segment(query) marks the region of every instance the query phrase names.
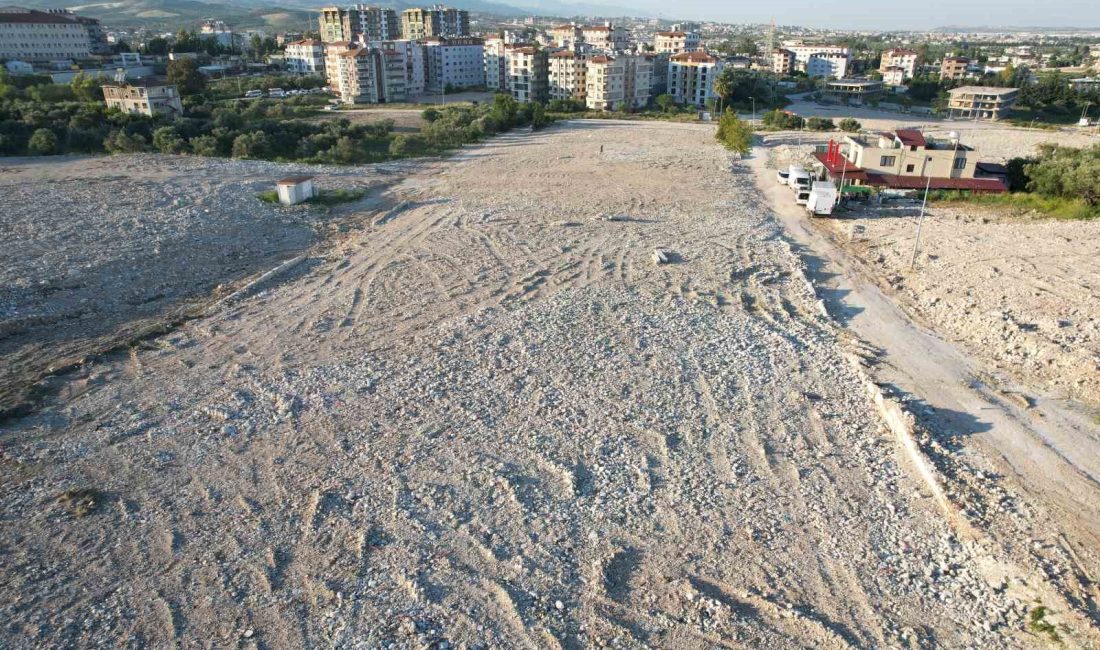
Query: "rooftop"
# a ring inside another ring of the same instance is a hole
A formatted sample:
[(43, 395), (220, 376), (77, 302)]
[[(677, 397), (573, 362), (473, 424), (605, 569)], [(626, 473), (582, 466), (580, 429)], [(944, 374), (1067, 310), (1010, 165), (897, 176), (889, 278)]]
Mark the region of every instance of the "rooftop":
[(971, 94), (994, 95), (1001, 96), (1019, 92), (1017, 88), (992, 87), (986, 86), (962, 86), (948, 91), (950, 95), (963, 94)]
[(681, 62), (704, 63), (712, 63), (717, 62), (716, 58), (704, 52), (699, 51), (676, 54), (670, 57), (672, 61)]
[(277, 185), (297, 185), (311, 180), (315, 177), (311, 176), (294, 176), (281, 179), (277, 181)]
[(80, 24), (76, 21), (74, 16), (54, 13), (49, 13), (35, 10), (31, 10), (14, 7), (4, 7), (0, 12), (0, 23), (43, 24)]

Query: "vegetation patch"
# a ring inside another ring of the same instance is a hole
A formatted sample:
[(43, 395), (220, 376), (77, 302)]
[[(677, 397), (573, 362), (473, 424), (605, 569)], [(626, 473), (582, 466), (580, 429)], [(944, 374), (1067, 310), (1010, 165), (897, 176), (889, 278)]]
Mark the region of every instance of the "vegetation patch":
[(1030, 610), (1028, 617), (1028, 629), (1033, 633), (1039, 635), (1044, 635), (1051, 641), (1059, 644), (1062, 640), (1055, 625), (1045, 619), (1050, 612), (1048, 608), (1040, 604)]
[(61, 493), (57, 498), (57, 502), (64, 507), (74, 516), (80, 518), (94, 513), (102, 501), (103, 497), (102, 493), (94, 489), (88, 488), (74, 488)]

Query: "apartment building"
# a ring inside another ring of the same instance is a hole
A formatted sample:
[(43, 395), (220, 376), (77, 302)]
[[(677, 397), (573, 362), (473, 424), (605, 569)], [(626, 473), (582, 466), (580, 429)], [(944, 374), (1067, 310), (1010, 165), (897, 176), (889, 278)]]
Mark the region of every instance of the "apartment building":
[(320, 9), (319, 22), (321, 40), (326, 43), (352, 42), (358, 40), (359, 19), (357, 10), (333, 6)]
[(782, 75), (791, 75), (796, 69), (797, 59), (795, 53), (789, 50), (781, 48), (776, 48), (772, 54), (772, 70), (775, 74)]
[(850, 58), (848, 54), (837, 52), (819, 52), (811, 55), (805, 64), (805, 72), (808, 77), (815, 78), (834, 78), (839, 79), (847, 77)]
[(826, 98), (845, 103), (859, 105), (880, 97), (884, 89), (884, 81), (865, 79), (840, 79), (833, 81), (828, 81), (825, 85), (823, 93)]
[(508, 88), (514, 99), (522, 103), (543, 103), (548, 100), (549, 93), (548, 70), (548, 54), (546, 50), (529, 47), (515, 47), (507, 50), (508, 80)]
[(427, 79), (428, 69), (426, 47), (421, 42), (402, 39), (371, 41), (368, 46), (384, 51), (396, 52), (399, 57), (403, 62), (405, 67), (405, 92), (408, 97), (415, 97), (431, 91)]
[(656, 33), (654, 47), (656, 52), (672, 54), (680, 54), (686, 52), (692, 52), (698, 50), (700, 45), (700, 38), (699, 34), (694, 32), (672, 31), (662, 31)]
[(968, 75), (967, 71), (971, 61), (967, 57), (955, 56), (953, 57), (945, 57), (941, 63), (940, 70), (940, 79), (958, 80), (965, 79)]
[(14, 7), (2, 7), (0, 11), (0, 59), (7, 59), (27, 61), (47, 61), (71, 59), (86, 59), (92, 55), (92, 42), (88, 27), (71, 14), (30, 10)]
[(650, 96), (655, 97), (666, 93), (668, 88), (668, 75), (670, 55), (666, 53), (642, 53), (650, 65), (651, 73)]
[(652, 59), (644, 54), (623, 53), (617, 57), (623, 66), (624, 92), (623, 101), (631, 108), (643, 108), (648, 104), (652, 93), (652, 81), (654, 65)]
[(436, 5), (429, 8), (410, 8), (401, 13), (401, 31), (405, 39), (420, 40), (431, 37), (460, 37), (469, 35), (469, 15), (467, 11)]
[(624, 70), (622, 62), (607, 55), (601, 54), (592, 57), (587, 61), (586, 84), (586, 106), (591, 109), (598, 110), (613, 110), (624, 100)]
[(573, 46), (573, 44), (583, 41), (583, 32), (580, 26), (573, 24), (564, 24), (555, 27), (549, 30), (549, 35), (555, 46), (568, 48)]
[[(891, 68), (900, 68), (902, 71), (902, 81), (913, 78), (916, 74), (917, 61), (919, 55), (915, 50), (903, 48), (896, 48), (883, 52), (881, 59), (879, 70), (885, 76), (887, 71)], [(900, 85), (900, 83), (893, 85)]]
[(344, 50), (343, 44), (326, 48), (326, 66), (331, 86), (344, 104), (400, 102), (407, 100), (407, 69), (405, 57), (398, 51), (367, 47), (353, 47)]
[(430, 38), (424, 41), (428, 66), (428, 87), (432, 92), (437, 92), (449, 85), (458, 88), (466, 88), (486, 85), (484, 43), (480, 38), (468, 37)]
[(695, 51), (670, 56), (668, 71), (668, 92), (677, 103), (704, 107), (709, 99), (715, 98), (714, 82), (722, 68), (722, 62), (713, 56), (701, 51)]
[(582, 27), (582, 40), (597, 49), (608, 51), (619, 51), (627, 49), (629, 45), (629, 36), (625, 28), (620, 26), (616, 27), (609, 21), (602, 25)]
[(484, 56), (483, 65), (486, 89), (492, 92), (499, 91), (506, 91), (508, 87), (506, 50), (509, 46), (503, 38), (497, 37), (486, 38), (483, 48)]
[(907, 78), (906, 70), (903, 67), (892, 66), (884, 69), (880, 69), (883, 83), (890, 86), (902, 86)]
[(948, 111), (950, 119), (956, 117), (979, 120), (999, 120), (1010, 114), (1013, 106), (1018, 98), (1019, 90), (1015, 88), (987, 87), (976, 86), (965, 86), (949, 90)]
[(148, 116), (161, 115), (183, 116), (183, 107), (177, 86), (157, 77), (149, 77), (144, 79), (104, 84), (102, 88), (107, 109), (117, 109), (123, 112)]
[(849, 48), (841, 46), (819, 45), (807, 45), (800, 41), (787, 41), (783, 43), (782, 48), (792, 53), (795, 58), (794, 68), (805, 71), (809, 65), (810, 59), (816, 55), (822, 56), (827, 55), (840, 55), (850, 60), (851, 52)]
[(571, 49), (555, 52), (549, 55), (548, 62), (548, 77), (549, 99), (585, 101), (586, 93), (586, 78), (589, 55)]
[(284, 55), (284, 61), (288, 72), (296, 74), (325, 74), (325, 45), (322, 41), (314, 40), (300, 40), (286, 44)]
[(401, 25), (395, 9), (371, 6), (363, 4), (357, 4), (354, 9), (357, 19), (356, 33), (363, 42), (380, 41), (391, 41), (401, 39)]

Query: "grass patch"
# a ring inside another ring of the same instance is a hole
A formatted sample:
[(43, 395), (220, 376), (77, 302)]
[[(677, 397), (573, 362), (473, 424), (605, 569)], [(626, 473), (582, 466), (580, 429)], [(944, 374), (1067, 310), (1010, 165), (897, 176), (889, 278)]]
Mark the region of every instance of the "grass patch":
[(1060, 643), (1062, 639), (1054, 625), (1045, 619), (1050, 610), (1045, 606), (1040, 604), (1030, 610), (1028, 618), (1028, 629), (1033, 633), (1040, 635), (1046, 635), (1053, 643)]
[[(366, 195), (366, 190), (361, 188), (355, 189), (319, 190), (316, 196), (304, 202), (306, 204), (328, 207), (358, 201)], [(256, 194), (259, 200), (266, 203), (279, 204), (278, 190), (268, 190)]]
[(1089, 206), (1083, 200), (1054, 197), (1044, 197), (1037, 194), (1023, 192), (998, 194), (973, 194), (963, 191), (938, 191), (929, 193), (929, 201), (953, 204), (974, 204), (1004, 208), (1019, 217), (1027, 213), (1037, 212), (1045, 217), (1062, 220), (1086, 220), (1100, 217), (1100, 206)]
[(98, 507), (99, 503), (102, 499), (101, 493), (96, 490), (88, 488), (74, 488), (61, 493), (57, 498), (58, 503), (69, 510), (75, 517), (80, 518), (93, 513)]

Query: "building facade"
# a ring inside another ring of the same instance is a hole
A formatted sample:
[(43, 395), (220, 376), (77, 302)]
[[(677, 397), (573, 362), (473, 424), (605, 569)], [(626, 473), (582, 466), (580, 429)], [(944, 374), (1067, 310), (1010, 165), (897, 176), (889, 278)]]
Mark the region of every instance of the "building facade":
[(507, 91), (508, 86), (507, 69), (508, 71), (506, 51), (509, 46), (503, 38), (497, 37), (486, 38), (483, 49), (484, 55), (483, 65), (486, 89), (490, 91)]
[(183, 116), (183, 107), (177, 86), (156, 78), (148, 78), (143, 80), (106, 84), (102, 86), (105, 102), (108, 109), (116, 109), (126, 113), (150, 116), (159, 115)]
[(384, 51), (396, 52), (403, 62), (405, 69), (405, 92), (408, 97), (420, 96), (430, 91), (427, 80), (428, 69), (426, 47), (419, 42), (402, 39), (391, 40), (371, 41), (368, 46)]
[(432, 38), (424, 41), (428, 66), (428, 87), (430, 91), (437, 92), (449, 85), (458, 88), (480, 87), (486, 85), (484, 43), (482, 39), (474, 37), (457, 37), (453, 38)]
[(781, 48), (776, 48), (772, 54), (772, 70), (775, 74), (784, 76), (792, 74), (796, 69), (796, 55), (792, 51)]
[(957, 141), (938, 142), (927, 138), (919, 131), (914, 129), (900, 129), (894, 132), (883, 133), (872, 139), (849, 136), (843, 140), (848, 145), (847, 151), (842, 153), (852, 164), (871, 172), (891, 175), (942, 178), (974, 178), (977, 158), (973, 150)]
[(849, 55), (837, 52), (821, 52), (810, 55), (805, 67), (805, 72), (808, 77), (815, 78), (833, 78), (840, 79), (846, 77), (848, 73)]
[(832, 100), (859, 105), (880, 97), (884, 89), (884, 82), (870, 79), (838, 79), (838, 80), (826, 82), (823, 94)]
[(1018, 98), (1019, 90), (1015, 88), (987, 87), (975, 86), (964, 86), (949, 90), (948, 111), (950, 118), (958, 118), (981, 120), (999, 120), (1010, 114), (1013, 106)]
[(401, 13), (401, 29), (404, 39), (419, 40), (432, 37), (460, 37), (469, 35), (469, 15), (467, 11), (436, 5), (432, 7), (409, 8)]
[(940, 79), (959, 80), (964, 79), (969, 75), (967, 71), (970, 63), (969, 59), (965, 57), (945, 57), (941, 63), (940, 70)]
[(521, 103), (545, 103), (549, 96), (548, 65), (548, 54), (546, 50), (529, 47), (517, 47), (507, 50), (508, 76), (508, 89), (516, 100)]
[(613, 52), (627, 49), (629, 45), (629, 36), (625, 28), (620, 26), (616, 27), (609, 21), (602, 25), (582, 27), (582, 40), (597, 49)]
[(668, 72), (668, 93), (677, 103), (702, 107), (706, 105), (707, 100), (715, 98), (714, 82), (722, 68), (721, 60), (704, 52), (698, 51), (670, 56)]
[(401, 25), (395, 9), (358, 4), (354, 9), (358, 24), (355, 35), (360, 37), (363, 42), (397, 40), (401, 38)]
[(698, 50), (700, 45), (700, 38), (699, 34), (694, 32), (672, 31), (656, 32), (654, 47), (656, 52), (672, 54), (680, 54), (686, 52), (692, 52)]
[(587, 65), (589, 56), (571, 49), (551, 53), (548, 58), (548, 95), (549, 99), (585, 101)]
[(333, 6), (320, 9), (319, 25), (321, 40), (326, 43), (352, 42), (357, 40), (359, 23), (358, 12), (354, 9), (347, 9)]
[(915, 50), (903, 48), (896, 48), (883, 52), (881, 59), (879, 70), (885, 76), (888, 69), (895, 67), (901, 69), (903, 73), (903, 80), (912, 79), (916, 74), (918, 54)]
[(623, 66), (624, 92), (623, 100), (629, 108), (635, 109), (647, 106), (652, 95), (652, 81), (654, 65), (651, 58), (643, 54), (624, 53), (618, 57)]
[(17, 7), (0, 8), (0, 59), (8, 59), (39, 62), (72, 59), (86, 59), (92, 55), (92, 43), (87, 27), (70, 14), (21, 9)]
[(302, 40), (286, 44), (284, 60), (288, 72), (296, 74), (325, 74), (325, 48), (323, 42), (315, 40)]
[(850, 48), (839, 46), (805, 44), (800, 41), (788, 41), (783, 43), (782, 48), (792, 53), (795, 58), (795, 69), (799, 70), (806, 71), (812, 57), (816, 55), (822, 56), (829, 55), (840, 55), (850, 60), (851, 54)]
[(554, 27), (549, 31), (549, 35), (554, 44), (558, 47), (563, 47), (567, 48), (571, 47), (578, 42), (583, 42), (583, 32), (579, 25), (573, 24), (564, 24)]
[(587, 61), (586, 82), (586, 105), (589, 109), (600, 110), (615, 110), (624, 98), (624, 68), (622, 62), (607, 55), (601, 54), (592, 57)]
[(907, 78), (906, 69), (896, 66), (892, 66), (881, 70), (880, 71), (883, 83), (890, 86), (902, 86)]

